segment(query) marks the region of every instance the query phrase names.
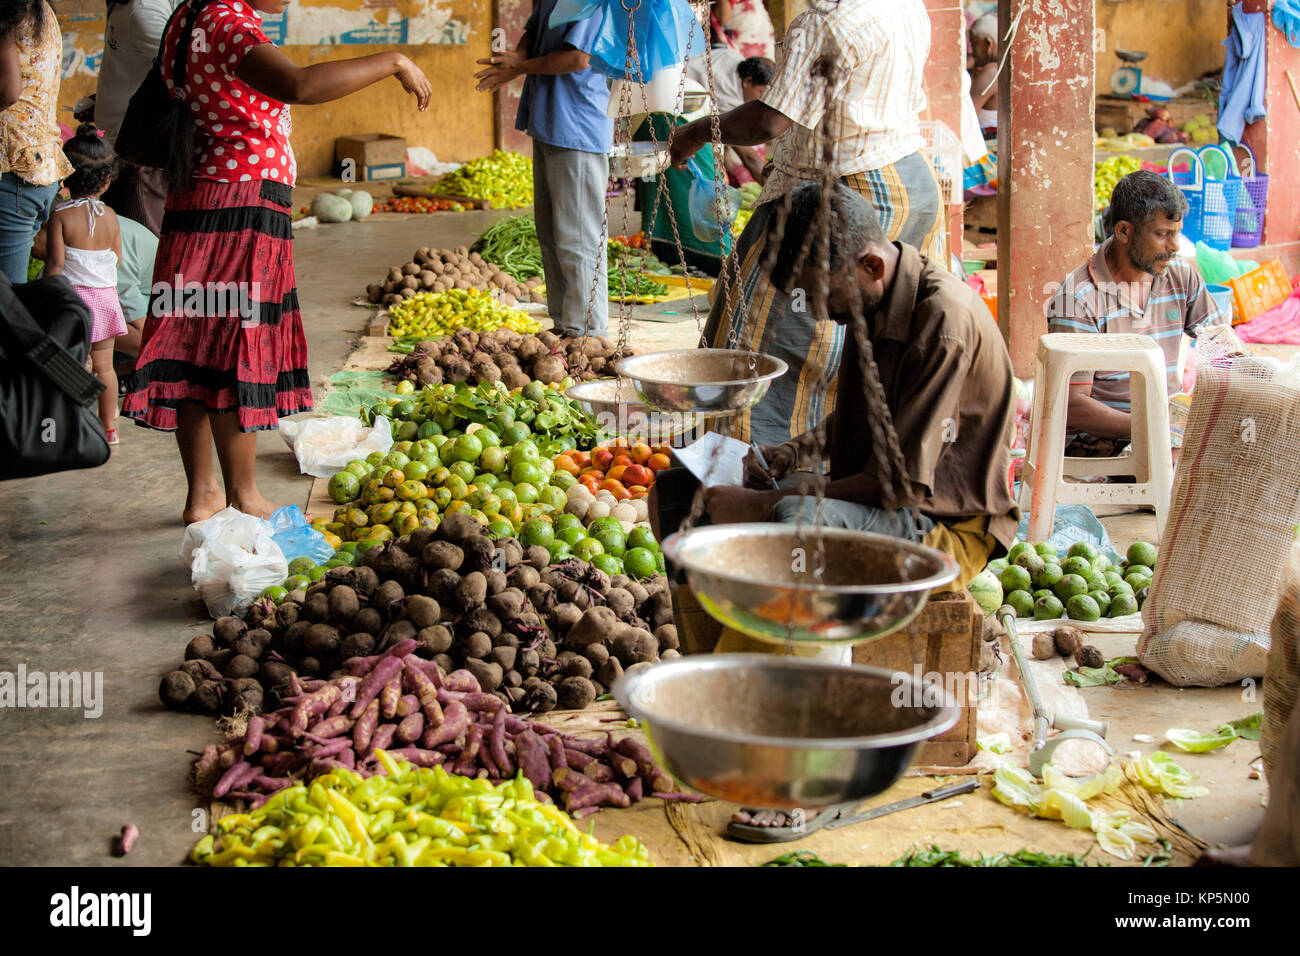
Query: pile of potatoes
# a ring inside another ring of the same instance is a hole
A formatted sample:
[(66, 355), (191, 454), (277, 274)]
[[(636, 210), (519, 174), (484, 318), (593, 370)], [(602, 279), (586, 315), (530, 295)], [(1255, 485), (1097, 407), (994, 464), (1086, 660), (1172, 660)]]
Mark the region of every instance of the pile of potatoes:
[(504, 304), (514, 306), (521, 301), (545, 302), (545, 297), (535, 290), (544, 283), (539, 276), (521, 283), (495, 265), (487, 262), (477, 253), (462, 246), (453, 250), (422, 247), (415, 252), (413, 260), (400, 266), (391, 267), (384, 283), (368, 285), (366, 292), (368, 302), (386, 307), (397, 304), (421, 291), (440, 292), (456, 289), (502, 290)]
[(581, 709), (603, 694), (626, 669), (679, 655), (668, 582), (662, 576), (638, 583), (622, 575), (612, 577), (575, 558), (554, 566), (543, 546), (524, 548), (516, 538), (492, 538), (478, 521), (464, 514), (451, 514), (435, 529), (424, 529), (366, 552), (359, 567), (336, 567), (305, 590), (296, 590), (278, 605), (257, 601), (243, 619), (228, 617), (216, 621), (212, 635), (197, 636), (187, 646), (183, 665), (163, 677), (159, 696), (168, 708), (214, 713), (272, 710), (293, 694), (294, 677), (341, 677), (345, 660), (376, 656), (400, 641), (415, 639), (417, 656), (436, 661), (446, 673), (462, 668), (472, 672), (484, 691), (495, 694), (518, 712), (542, 713), (556, 707)]
[(628, 350), (621, 351), (607, 337), (566, 338), (549, 331), (524, 335), (505, 328), (481, 333), (462, 328), (449, 337), (419, 341), (412, 353), (395, 362), (388, 371), (419, 386), (458, 383), (503, 382), (509, 389), (520, 388), (534, 380), (549, 384), (559, 383), (567, 377), (579, 382), (613, 374), (613, 363), (632, 352)]

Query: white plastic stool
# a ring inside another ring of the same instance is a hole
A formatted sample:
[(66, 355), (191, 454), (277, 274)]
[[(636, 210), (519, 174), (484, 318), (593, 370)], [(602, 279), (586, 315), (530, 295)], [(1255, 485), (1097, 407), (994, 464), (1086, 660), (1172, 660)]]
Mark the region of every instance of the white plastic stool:
[[(1050, 538), (1057, 503), (1076, 503), (1092, 505), (1149, 505), (1155, 508), (1158, 534), (1162, 533), (1173, 484), (1165, 353), (1151, 337), (1143, 335), (1051, 333), (1040, 336), (1036, 359), (1028, 454), (1022, 470), (1020, 509), (1029, 506), (1028, 540), (1041, 542)], [(1130, 397), (1133, 423), (1131, 447), (1120, 456), (1096, 458), (1065, 457), (1066, 421), (1070, 380), (1075, 371), (1126, 371), (1130, 373)], [(1076, 476), (1134, 475), (1136, 484), (1065, 482), (1066, 474)]]

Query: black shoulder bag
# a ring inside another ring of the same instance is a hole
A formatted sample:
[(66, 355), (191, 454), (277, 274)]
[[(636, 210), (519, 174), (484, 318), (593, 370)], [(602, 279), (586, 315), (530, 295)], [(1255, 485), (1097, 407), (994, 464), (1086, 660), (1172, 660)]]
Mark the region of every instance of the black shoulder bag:
[(179, 188), (188, 182), (192, 163), (193, 121), (184, 98), (186, 55), (192, 45), (192, 36), (197, 15), (206, 4), (205, 0), (190, 0), (185, 28), (178, 40), (173, 68), (174, 90), (168, 91), (161, 64), (167, 37), (174, 21), (183, 9), (179, 6), (168, 20), (152, 67), (128, 102), (115, 144), (115, 150), (122, 159), (139, 166), (164, 169), (171, 185)]
[[(64, 276), (53, 276), (15, 287), (0, 276), (0, 479), (26, 478), (66, 470), (96, 467), (108, 461), (109, 447), (95, 405), (104, 385), (84, 367), (89, 352), (90, 314), (86, 305)], [(42, 316), (39, 324), (32, 313)]]

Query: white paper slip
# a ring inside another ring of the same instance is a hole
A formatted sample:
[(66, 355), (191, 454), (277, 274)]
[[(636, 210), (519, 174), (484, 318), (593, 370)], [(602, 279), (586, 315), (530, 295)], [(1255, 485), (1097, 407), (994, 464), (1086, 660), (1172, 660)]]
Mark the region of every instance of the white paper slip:
[(690, 446), (674, 451), (675, 458), (683, 465), (706, 487), (723, 486), (740, 486), (743, 482), (743, 460), (750, 447), (745, 443), (714, 432), (707, 432)]

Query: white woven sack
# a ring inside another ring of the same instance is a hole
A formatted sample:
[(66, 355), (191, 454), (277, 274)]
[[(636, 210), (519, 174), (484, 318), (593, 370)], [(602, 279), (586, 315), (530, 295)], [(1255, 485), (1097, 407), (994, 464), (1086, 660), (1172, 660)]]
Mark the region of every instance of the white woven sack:
[(1300, 540), (1292, 546), (1285, 584), (1271, 628), (1272, 643), (1268, 654), (1263, 695), (1263, 721), (1261, 744), (1267, 780), (1274, 781), (1279, 747), (1284, 737), (1288, 721), (1300, 697)]
[(1300, 522), (1300, 361), (1289, 365), (1256, 356), (1234, 356), (1201, 363), (1150, 596), (1143, 609), (1145, 630), (1137, 649), (1143, 664), (1177, 686), (1214, 686), (1263, 676), (1270, 642), (1269, 632), (1296, 525)]

